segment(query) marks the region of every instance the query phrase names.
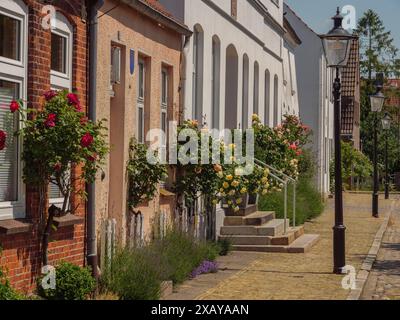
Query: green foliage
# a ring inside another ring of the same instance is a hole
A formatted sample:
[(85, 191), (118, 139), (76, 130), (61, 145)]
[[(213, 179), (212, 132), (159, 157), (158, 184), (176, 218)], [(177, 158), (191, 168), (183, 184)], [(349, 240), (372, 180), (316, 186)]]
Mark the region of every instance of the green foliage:
[[(316, 217), (322, 213), (324, 208), (324, 205), (322, 201), (321, 195), (315, 187), (312, 179), (309, 174), (299, 176), (296, 191), (296, 225), (300, 225), (309, 220)], [(278, 218), (284, 218), (284, 195), (282, 191), (280, 192), (273, 192), (260, 198), (259, 207), (261, 211), (275, 211)], [(288, 217), (292, 223), (293, 211), (291, 200), (289, 200), (288, 203)], [(289, 187), (288, 192), (288, 199), (293, 199), (292, 198), (293, 193), (292, 187)]]
[(123, 300), (152, 300), (159, 299), (160, 295), (160, 288), (162, 281), (172, 280), (176, 284), (181, 283), (187, 279), (193, 270), (197, 267), (205, 260), (211, 261), (217, 258), (220, 248), (214, 243), (206, 242), (195, 239), (192, 235), (172, 229), (167, 232), (165, 238), (154, 240), (142, 247), (134, 248), (127, 248), (119, 250), (107, 268), (106, 267), (101, 279), (102, 290), (115, 293)]
[(23, 296), (15, 291), (11, 286), (3, 269), (0, 266), (0, 300), (22, 300)]
[(220, 250), (219, 249), (219, 254), (220, 256), (224, 256), (228, 255), (228, 254), (232, 249), (232, 244), (231, 240), (227, 238), (223, 238), (218, 240), (217, 244)]
[(49, 300), (85, 300), (88, 298), (89, 294), (93, 292), (96, 286), (95, 280), (92, 276), (89, 268), (83, 268), (68, 262), (62, 262), (55, 268), (56, 274), (56, 288), (44, 290), (41, 285), (41, 279), (39, 279), (38, 290), (40, 296)]
[(148, 147), (144, 144), (137, 143), (136, 139), (132, 139), (129, 148), (130, 154), (127, 166), (127, 170), (129, 186), (128, 191), (128, 200), (130, 208), (136, 208), (141, 203), (147, 201), (152, 200), (157, 190), (158, 183), (166, 177), (167, 173), (167, 166), (158, 163), (152, 164), (147, 161), (147, 157)]
[[(373, 167), (371, 161), (363, 153), (356, 149), (349, 143), (341, 141), (342, 161), (342, 177), (345, 184), (352, 177), (357, 177), (363, 179), (370, 177), (373, 171)], [(331, 189), (335, 188), (334, 187), (334, 159), (332, 159), (330, 166)]]

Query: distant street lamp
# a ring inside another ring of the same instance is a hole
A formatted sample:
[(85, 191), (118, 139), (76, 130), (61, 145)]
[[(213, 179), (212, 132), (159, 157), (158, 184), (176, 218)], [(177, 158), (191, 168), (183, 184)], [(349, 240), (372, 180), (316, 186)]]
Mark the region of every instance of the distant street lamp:
[(383, 105), (384, 105), (385, 97), (381, 91), (383, 88), (383, 74), (377, 74), (377, 79), (380, 79), (382, 81), (377, 81), (377, 86), (376, 84), (377, 92), (375, 95), (371, 95), (370, 98), (371, 106), (371, 110), (374, 114), (374, 141), (373, 164), (374, 169), (373, 184), (372, 209), (373, 217), (379, 218), (379, 209), (378, 211), (379, 203), (379, 188), (377, 154), (378, 135), (377, 134), (378, 118), (377, 114), (382, 111)]
[(336, 15), (332, 18), (334, 21), (334, 27), (328, 34), (320, 36), (322, 40), (328, 67), (336, 69), (336, 77), (333, 86), (334, 92), (334, 126), (335, 148), (335, 224), (333, 228), (334, 269), (333, 272), (337, 274), (344, 274), (345, 260), (345, 228), (343, 218), (342, 172), (341, 162), (341, 130), (340, 126), (341, 116), (341, 91), (340, 68), (347, 66), (347, 63), (350, 51), (353, 36), (348, 33), (342, 26), (343, 16), (340, 15), (339, 6)]
[(388, 158), (388, 137), (391, 124), (391, 119), (390, 114), (386, 112), (384, 117), (382, 120), (382, 127), (385, 132), (385, 199), (389, 199), (389, 177)]

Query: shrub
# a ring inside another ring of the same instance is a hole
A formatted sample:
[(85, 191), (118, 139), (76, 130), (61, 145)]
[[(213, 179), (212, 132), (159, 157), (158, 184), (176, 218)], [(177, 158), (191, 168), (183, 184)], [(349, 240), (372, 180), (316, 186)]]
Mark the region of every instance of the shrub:
[(126, 249), (119, 250), (113, 259), (109, 267), (105, 271), (104, 275), (102, 277), (102, 283), (103, 289), (116, 293), (122, 300), (156, 300), (160, 298), (161, 284), (161, 270), (159, 265), (152, 262), (152, 255), (147, 252), (145, 246), (144, 248)]
[(128, 300), (152, 300), (159, 299), (162, 281), (172, 280), (174, 284), (181, 283), (190, 277), (191, 273), (205, 261), (214, 261), (218, 255), (219, 249), (216, 244), (197, 240), (190, 234), (171, 229), (169, 230), (164, 238), (155, 240), (140, 248), (126, 248), (119, 251), (112, 260), (108, 267), (104, 271), (101, 279), (102, 291), (116, 293), (121, 299)]
[(56, 268), (56, 288), (44, 290), (41, 284), (41, 279), (39, 279), (38, 291), (41, 297), (51, 300), (86, 300), (89, 294), (95, 289), (96, 285), (95, 279), (92, 276), (89, 268), (82, 268), (76, 265), (66, 262), (61, 262)]
[(2, 268), (0, 266), (0, 300), (19, 300), (23, 299), (23, 296), (16, 292), (11, 286)]
[(224, 256), (228, 255), (228, 254), (232, 249), (232, 245), (231, 240), (230, 240), (226, 238), (222, 238), (224, 239), (219, 239), (217, 244), (219, 247), (219, 254), (220, 256)]
[[(324, 208), (320, 193), (318, 191), (313, 184), (312, 178), (307, 175), (305, 176), (300, 176), (297, 184), (296, 193), (296, 225), (303, 224), (304, 222), (321, 214)], [(282, 191), (278, 192), (273, 192), (265, 196), (261, 196), (259, 204), (260, 210), (267, 211), (276, 211), (277, 217), (282, 218), (284, 217), (284, 195)], [(291, 201), (293, 193), (292, 187), (289, 187), (288, 194), (288, 217), (292, 222), (292, 212)]]

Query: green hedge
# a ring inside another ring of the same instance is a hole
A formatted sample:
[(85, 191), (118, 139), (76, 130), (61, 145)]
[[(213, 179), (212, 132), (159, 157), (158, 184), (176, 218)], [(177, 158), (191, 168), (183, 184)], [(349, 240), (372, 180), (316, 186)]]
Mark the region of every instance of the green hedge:
[[(304, 222), (320, 215), (324, 209), (324, 204), (320, 194), (314, 186), (312, 179), (307, 174), (299, 178), (296, 190), (296, 225), (304, 224)], [(273, 192), (261, 197), (259, 203), (259, 209), (265, 211), (275, 211), (278, 218), (284, 218), (284, 191), (280, 192)], [(292, 185), (290, 185), (288, 192), (288, 217), (292, 223), (293, 213), (292, 206), (293, 200), (292, 202), (293, 190)]]

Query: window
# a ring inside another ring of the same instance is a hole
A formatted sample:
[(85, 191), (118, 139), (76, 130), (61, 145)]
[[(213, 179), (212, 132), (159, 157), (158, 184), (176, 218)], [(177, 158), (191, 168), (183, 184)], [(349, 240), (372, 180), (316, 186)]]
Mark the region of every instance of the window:
[(192, 96), (193, 114), (193, 118), (197, 120), (201, 123), (203, 122), (203, 65), (204, 59), (203, 55), (204, 39), (203, 29), (198, 25), (194, 26), (193, 45), (193, 77)]
[(244, 130), (247, 129), (248, 125), (249, 101), (249, 59), (247, 55), (245, 54), (243, 58), (243, 69), (242, 90), (242, 124), (241, 128)]
[(279, 116), (278, 96), (278, 77), (276, 74), (274, 77), (274, 126), (276, 126), (281, 122), (281, 118)]
[(57, 11), (53, 24), (56, 28), (52, 29), (51, 40), (51, 85), (56, 89), (66, 89), (71, 90), (72, 58), (72, 50), (73, 44), (72, 40), (73, 36), (73, 28), (65, 17)]
[(258, 115), (259, 113), (259, 65), (257, 61), (254, 64), (254, 80), (253, 87), (254, 85), (253, 92), (253, 113)]
[(231, 16), (236, 19), (237, 19), (237, 0), (231, 0)]
[(264, 121), (265, 125), (270, 125), (270, 73), (268, 69), (265, 71), (265, 75), (264, 102)]
[[(55, 21), (52, 23), (56, 28), (52, 30), (51, 37), (51, 90), (65, 90), (72, 91), (72, 51), (73, 29), (67, 19), (61, 14), (57, 12)], [(54, 204), (58, 206), (63, 204), (64, 198), (58, 187), (51, 182), (48, 189), (49, 195), (49, 203)]]
[(6, 58), (14, 60), (21, 60), (20, 44), (21, 40), (21, 21), (15, 18), (6, 15), (0, 12), (0, 56)]
[(21, 146), (20, 139), (14, 136), (14, 132), (19, 129), (19, 121), (17, 113), (11, 114), (9, 111), (10, 102), (19, 98), (26, 99), (26, 74), (27, 70), (26, 66), (27, 56), (27, 20), (28, 10), (25, 4), (20, 0), (2, 0), (0, 3), (0, 129), (6, 133), (6, 148), (0, 151), (0, 219), (24, 218), (25, 214), (24, 186), (22, 181), (21, 150)]
[(212, 129), (220, 129), (220, 51), (221, 45), (218, 37), (214, 36), (212, 40)]
[(144, 113), (145, 93), (145, 88), (146, 90), (145, 81), (145, 77), (146, 73), (145, 62), (143, 59), (139, 59), (138, 81), (138, 87), (137, 110), (137, 134), (138, 142), (140, 143), (144, 143)]
[[(161, 102), (161, 130), (163, 131), (164, 135), (161, 142), (161, 148), (162, 156), (165, 156), (166, 154), (167, 139), (168, 133), (168, 98), (169, 78), (168, 71), (167, 69), (163, 69), (161, 73), (162, 82), (161, 84), (162, 88), (161, 93), (162, 91)], [(163, 157), (163, 160), (167, 158)]]

